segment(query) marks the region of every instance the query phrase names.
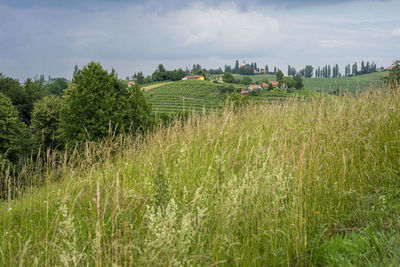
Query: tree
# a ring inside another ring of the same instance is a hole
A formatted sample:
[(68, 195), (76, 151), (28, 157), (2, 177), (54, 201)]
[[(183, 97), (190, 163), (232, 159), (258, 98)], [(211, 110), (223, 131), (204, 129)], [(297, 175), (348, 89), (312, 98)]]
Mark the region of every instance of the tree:
[(54, 81), (45, 86), (45, 90), (46, 90), (51, 94), (58, 96), (60, 96), (63, 94), (64, 90), (68, 88), (68, 84), (65, 78), (56, 78)]
[(238, 74), (239, 72), (239, 64), (238, 60), (236, 60), (235, 67), (233, 70), (233, 73)]
[(235, 83), (235, 79), (233, 75), (230, 73), (229, 72), (225, 72), (223, 75), (223, 77), (222, 77), (224, 82), (229, 83)]
[(45, 89), (42, 82), (38, 81), (33, 81), (29, 78), (25, 81), (24, 85), (25, 99), (24, 105), (22, 107), (21, 111), (21, 115), (22, 121), (29, 125), (31, 124), (31, 119), (33, 108), (34, 103), (39, 100), (41, 99), (48, 94)]
[(0, 160), (12, 162), (17, 162), (18, 158), (22, 156), (27, 156), (32, 151), (34, 147), (34, 143), (30, 132), (26, 125), (19, 120), (19, 115), (16, 107), (12, 105), (11, 99), (0, 92), (0, 152), (1, 158)]
[(295, 88), (297, 83), (296, 82), (294, 78), (290, 77), (283, 77), (279, 82), (280, 87), (281, 85), (285, 85), (289, 88)]
[(243, 78), (240, 83), (243, 84), (248, 85), (252, 83), (252, 79), (250, 77), (247, 76), (243, 77)]
[(313, 73), (314, 69), (311, 65), (306, 65), (304, 69), (304, 76), (307, 78), (312, 78)]
[(100, 63), (91, 62), (83, 68), (75, 78), (73, 86), (68, 89), (64, 98), (65, 103), (60, 112), (60, 132), (65, 141), (70, 142), (82, 141), (86, 139), (98, 140), (108, 135), (110, 129), (118, 133), (129, 128), (134, 131), (139, 130), (146, 130), (151, 124), (150, 115), (151, 109), (138, 85), (128, 88), (127, 85), (117, 79), (114, 70), (110, 73), (103, 69)]
[(157, 68), (157, 70), (161, 73), (166, 72), (166, 70), (164, 66), (162, 65), (164, 64), (159, 64)]
[(388, 86), (395, 87), (400, 85), (400, 60), (398, 60), (393, 63), (393, 68), (390, 70), (389, 71), (387, 76), (383, 78), (384, 81)]
[(352, 75), (354, 76), (358, 74), (358, 69), (356, 61), (352, 66)]
[(278, 82), (283, 79), (284, 76), (281, 70), (278, 70), (276, 73), (276, 78)]
[(2, 93), (6, 96), (9, 97), (12, 102), (12, 103), (17, 109), (19, 113), (19, 118), (22, 119), (23, 110), (26, 102), (26, 95), (23, 89), (18, 80), (9, 77), (5, 77), (1, 72), (0, 75), (0, 93)]
[(59, 114), (62, 106), (62, 102), (61, 98), (52, 95), (45, 97), (39, 101), (35, 102), (32, 117), (32, 123), (31, 127), (33, 130), (37, 140), (46, 148), (53, 148), (58, 145), (59, 137), (59, 133), (58, 129), (60, 120), (59, 119)]
[(294, 78), (294, 79), (296, 83), (295, 88), (299, 90), (300, 89), (304, 88), (304, 85), (302, 77), (300, 75), (296, 75)]

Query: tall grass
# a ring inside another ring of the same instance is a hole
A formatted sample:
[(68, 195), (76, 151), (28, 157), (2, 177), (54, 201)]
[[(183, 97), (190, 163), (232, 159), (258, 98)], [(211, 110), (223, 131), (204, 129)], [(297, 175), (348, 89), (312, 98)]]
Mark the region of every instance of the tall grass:
[(400, 217), (395, 205), (400, 198), (399, 188), (400, 144), (400, 95), (398, 91), (369, 91), (359, 96), (330, 97), (300, 101), (292, 99), (284, 103), (250, 106), (237, 112), (227, 108), (222, 113), (203, 117), (194, 115), (183, 124), (179, 122), (143, 138), (123, 136), (116, 141), (105, 141), (101, 144), (87, 143), (84, 151), (57, 161), (50, 161), (46, 172), (35, 178), (46, 182), (39, 189), (33, 186), (23, 195), (0, 204), (0, 261), (1, 265), (72, 266), (80, 265), (153, 266), (233, 266), (352, 264), (393, 264), (399, 261), (400, 231)]

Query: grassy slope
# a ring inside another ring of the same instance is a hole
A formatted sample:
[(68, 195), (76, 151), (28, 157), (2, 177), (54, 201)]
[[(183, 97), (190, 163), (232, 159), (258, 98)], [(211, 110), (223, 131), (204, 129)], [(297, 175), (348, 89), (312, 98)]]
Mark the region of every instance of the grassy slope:
[[(358, 97), (332, 97), (306, 102), (291, 101), (287, 103), (251, 107), (236, 114), (230, 111), (201, 118), (192, 118), (183, 126), (179, 123), (166, 129), (158, 131), (143, 140), (127, 138), (114, 143), (106, 142), (97, 146), (87, 145), (86, 151), (71, 161), (57, 166), (50, 161), (44, 177), (49, 181), (41, 190), (35, 190), (18, 200), (0, 204), (0, 265), (112, 265), (195, 265), (204, 266), (221, 264), (225, 266), (308, 265), (397, 265), (400, 261), (400, 182), (399, 177), (400, 155), (400, 93), (389, 94), (376, 92)], [(49, 182), (61, 176), (61, 183)]]
[[(319, 79), (309, 78), (304, 78), (304, 83), (305, 89), (310, 90), (319, 91), (323, 92), (335, 90), (347, 90), (353, 92), (358, 91), (362, 91), (371, 87), (373, 88), (382, 86), (382, 78), (387, 75), (387, 72), (378, 72), (374, 73), (350, 77), (332, 78), (323, 78)], [(276, 81), (276, 75), (264, 74), (266, 75), (253, 75), (247, 76), (256, 81), (263, 80), (266, 78), (270, 81)], [(237, 77), (246, 77), (243, 75), (234, 75)]]
[(374, 88), (382, 86), (382, 78), (388, 74), (385, 72), (378, 72), (374, 73), (356, 76), (352, 77), (331, 78), (319, 79), (310, 79), (308, 78), (304, 79), (304, 84), (306, 89), (316, 90), (321, 91), (340, 90), (344, 91), (347, 90), (353, 92), (358, 91), (362, 91), (369, 88)]
[(216, 90), (216, 86), (212, 83), (208, 81), (188, 80), (180, 81), (161, 86), (151, 90), (146, 91), (145, 94), (149, 101), (152, 105), (155, 112), (174, 112), (187, 110), (188, 111), (194, 110), (200, 112), (204, 108), (208, 111), (216, 109), (219, 102), (224, 99), (220, 95)]

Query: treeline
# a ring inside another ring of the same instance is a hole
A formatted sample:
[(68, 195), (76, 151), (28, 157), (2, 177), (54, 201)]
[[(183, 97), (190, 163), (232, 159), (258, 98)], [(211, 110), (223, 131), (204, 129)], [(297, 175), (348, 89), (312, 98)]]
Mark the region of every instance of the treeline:
[(353, 63), (352, 65), (348, 63), (345, 67), (343, 76), (340, 72), (338, 63), (336, 64), (331, 67), (331, 65), (325, 65), (323, 68), (319, 67), (315, 69), (315, 78), (327, 78), (334, 77), (332, 78), (341, 77), (346, 77), (359, 75), (371, 73), (384, 70), (384, 68), (382, 67), (378, 69), (376, 63), (367, 61), (366, 62), (362, 61), (361, 64), (361, 68), (359, 69), (357, 62)]
[(135, 81), (139, 85), (163, 81), (175, 81), (180, 80), (187, 75), (188, 75), (187, 71), (183, 71), (182, 69), (172, 70), (166, 70), (164, 66), (160, 63), (157, 68), (152, 74), (145, 77), (142, 72), (135, 73), (130, 77), (126, 77), (126, 81), (131, 79)]
[(155, 118), (151, 112), (151, 107), (147, 102), (139, 86), (128, 87), (126, 83), (118, 79), (114, 69), (110, 72), (103, 69), (100, 63), (92, 62), (80, 69), (75, 69), (72, 82), (68, 84), (64, 78), (56, 79), (53, 83), (45, 84), (40, 80), (34, 81), (28, 78), (22, 86), (18, 80), (0, 74), (0, 192), (4, 174), (10, 168), (19, 170), (24, 164), (24, 160), (28, 158), (35, 158), (40, 151), (49, 149), (62, 151), (66, 145), (73, 146), (87, 140), (98, 141), (111, 134), (117, 134), (128, 131), (134, 133), (145, 132), (152, 128), (155, 123)]

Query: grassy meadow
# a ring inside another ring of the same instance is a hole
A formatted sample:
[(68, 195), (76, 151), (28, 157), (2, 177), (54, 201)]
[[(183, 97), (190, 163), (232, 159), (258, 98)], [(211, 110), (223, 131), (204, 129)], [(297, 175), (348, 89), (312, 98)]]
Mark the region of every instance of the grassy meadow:
[[(213, 113), (208, 116), (193, 115), (186, 123), (179, 122), (143, 137), (121, 136), (100, 144), (86, 143), (79, 154), (76, 149), (62, 154), (47, 154), (47, 161), (25, 173), (25, 181), (28, 186), (25, 192), (0, 203), (0, 265), (5, 266), (217, 266), (299, 266), (399, 265), (400, 261), (400, 181), (399, 177), (400, 155), (400, 89), (391, 91), (373, 90), (357, 96), (310, 98), (305, 101), (289, 98), (283, 103), (247, 106), (237, 112), (227, 107), (221, 114)], [(31, 185), (38, 181), (44, 184), (38, 188)]]

